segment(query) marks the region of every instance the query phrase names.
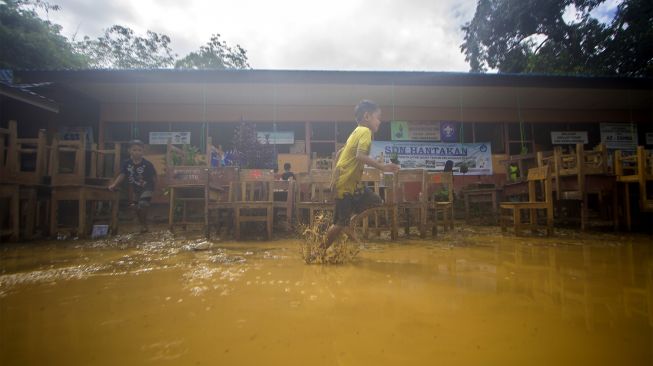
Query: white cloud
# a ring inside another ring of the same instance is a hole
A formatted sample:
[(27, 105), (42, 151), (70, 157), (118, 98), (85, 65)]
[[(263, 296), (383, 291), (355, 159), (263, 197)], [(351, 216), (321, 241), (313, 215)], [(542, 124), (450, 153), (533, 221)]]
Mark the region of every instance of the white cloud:
[(461, 26), (472, 18), (477, 0), (453, 1), (408, 0), (404, 1), (382, 0), (337, 0), (317, 2), (294, 0), (261, 1), (255, 0), (224, 1), (120, 0), (105, 2), (89, 2), (85, 0), (54, 0), (63, 9), (49, 15), (51, 20), (62, 25), (64, 35), (70, 36), (78, 30), (77, 39), (83, 35), (98, 36), (102, 30), (114, 24), (126, 25), (143, 35), (147, 29), (169, 35), (175, 52), (181, 56), (197, 49), (208, 41), (212, 33), (218, 33), (231, 45), (239, 44), (247, 50), (251, 67), (263, 69), (402, 70), (424, 70), (465, 71), (469, 69), (459, 48), (463, 40)]

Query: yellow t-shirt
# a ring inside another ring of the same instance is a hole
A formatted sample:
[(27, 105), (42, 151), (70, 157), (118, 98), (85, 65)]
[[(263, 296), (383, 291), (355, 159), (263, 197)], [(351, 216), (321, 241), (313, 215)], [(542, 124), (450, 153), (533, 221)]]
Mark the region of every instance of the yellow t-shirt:
[(336, 193), (336, 197), (340, 199), (347, 193), (353, 194), (359, 181), (360, 181), (364, 168), (364, 164), (356, 159), (357, 152), (361, 151), (368, 155), (370, 153), (372, 133), (368, 127), (358, 126), (350, 135), (337, 161), (334, 176)]

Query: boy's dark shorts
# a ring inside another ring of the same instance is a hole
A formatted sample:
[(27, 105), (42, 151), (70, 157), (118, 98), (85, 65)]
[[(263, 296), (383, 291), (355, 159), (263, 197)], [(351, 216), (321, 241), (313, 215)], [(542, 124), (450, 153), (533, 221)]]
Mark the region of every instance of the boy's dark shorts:
[(134, 190), (135, 197), (134, 197), (136, 201), (132, 204), (137, 207), (135, 208), (141, 209), (148, 208), (150, 205), (153, 194), (153, 193), (154, 192), (145, 190), (147, 191)]
[(342, 199), (335, 199), (335, 211), (333, 224), (337, 226), (349, 226), (349, 221), (352, 215), (360, 213), (368, 209), (382, 205), (382, 198), (371, 190), (367, 188), (363, 190), (357, 190), (353, 195), (349, 193), (345, 193)]

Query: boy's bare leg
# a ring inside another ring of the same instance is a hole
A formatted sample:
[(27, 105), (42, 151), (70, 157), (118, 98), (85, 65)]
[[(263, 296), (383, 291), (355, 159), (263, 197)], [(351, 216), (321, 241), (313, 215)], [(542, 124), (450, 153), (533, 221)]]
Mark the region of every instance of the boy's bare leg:
[(331, 225), (327, 232), (325, 241), (320, 247), (321, 250), (326, 251), (332, 244), (343, 230), (344, 228), (343, 226), (335, 225)]
[(362, 245), (362, 243), (355, 232), (354, 228), (350, 223), (350, 226), (344, 227), (342, 230), (346, 235), (357, 243), (357, 244)]
[(147, 220), (147, 215), (148, 209), (146, 208), (137, 208), (136, 210), (137, 216), (139, 223), (141, 226), (141, 233), (144, 233), (149, 231)]

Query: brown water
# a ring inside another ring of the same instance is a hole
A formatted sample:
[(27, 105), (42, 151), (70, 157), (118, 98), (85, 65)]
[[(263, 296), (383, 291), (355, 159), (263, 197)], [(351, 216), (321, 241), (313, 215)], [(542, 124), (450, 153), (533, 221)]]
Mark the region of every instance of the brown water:
[(562, 233), (551, 239), (502, 237), (494, 228), (471, 228), (434, 240), (379, 241), (366, 246), (353, 263), (336, 266), (305, 265), (300, 258), (297, 241), (207, 243), (172, 236), (162, 232), (140, 237), (122, 236), (111, 240), (32, 243), (0, 246), (0, 365), (131, 365), (154, 364), (185, 365), (395, 365), (399, 364), (486, 365), (522, 364), (563, 365), (653, 365), (653, 253), (649, 237)]

